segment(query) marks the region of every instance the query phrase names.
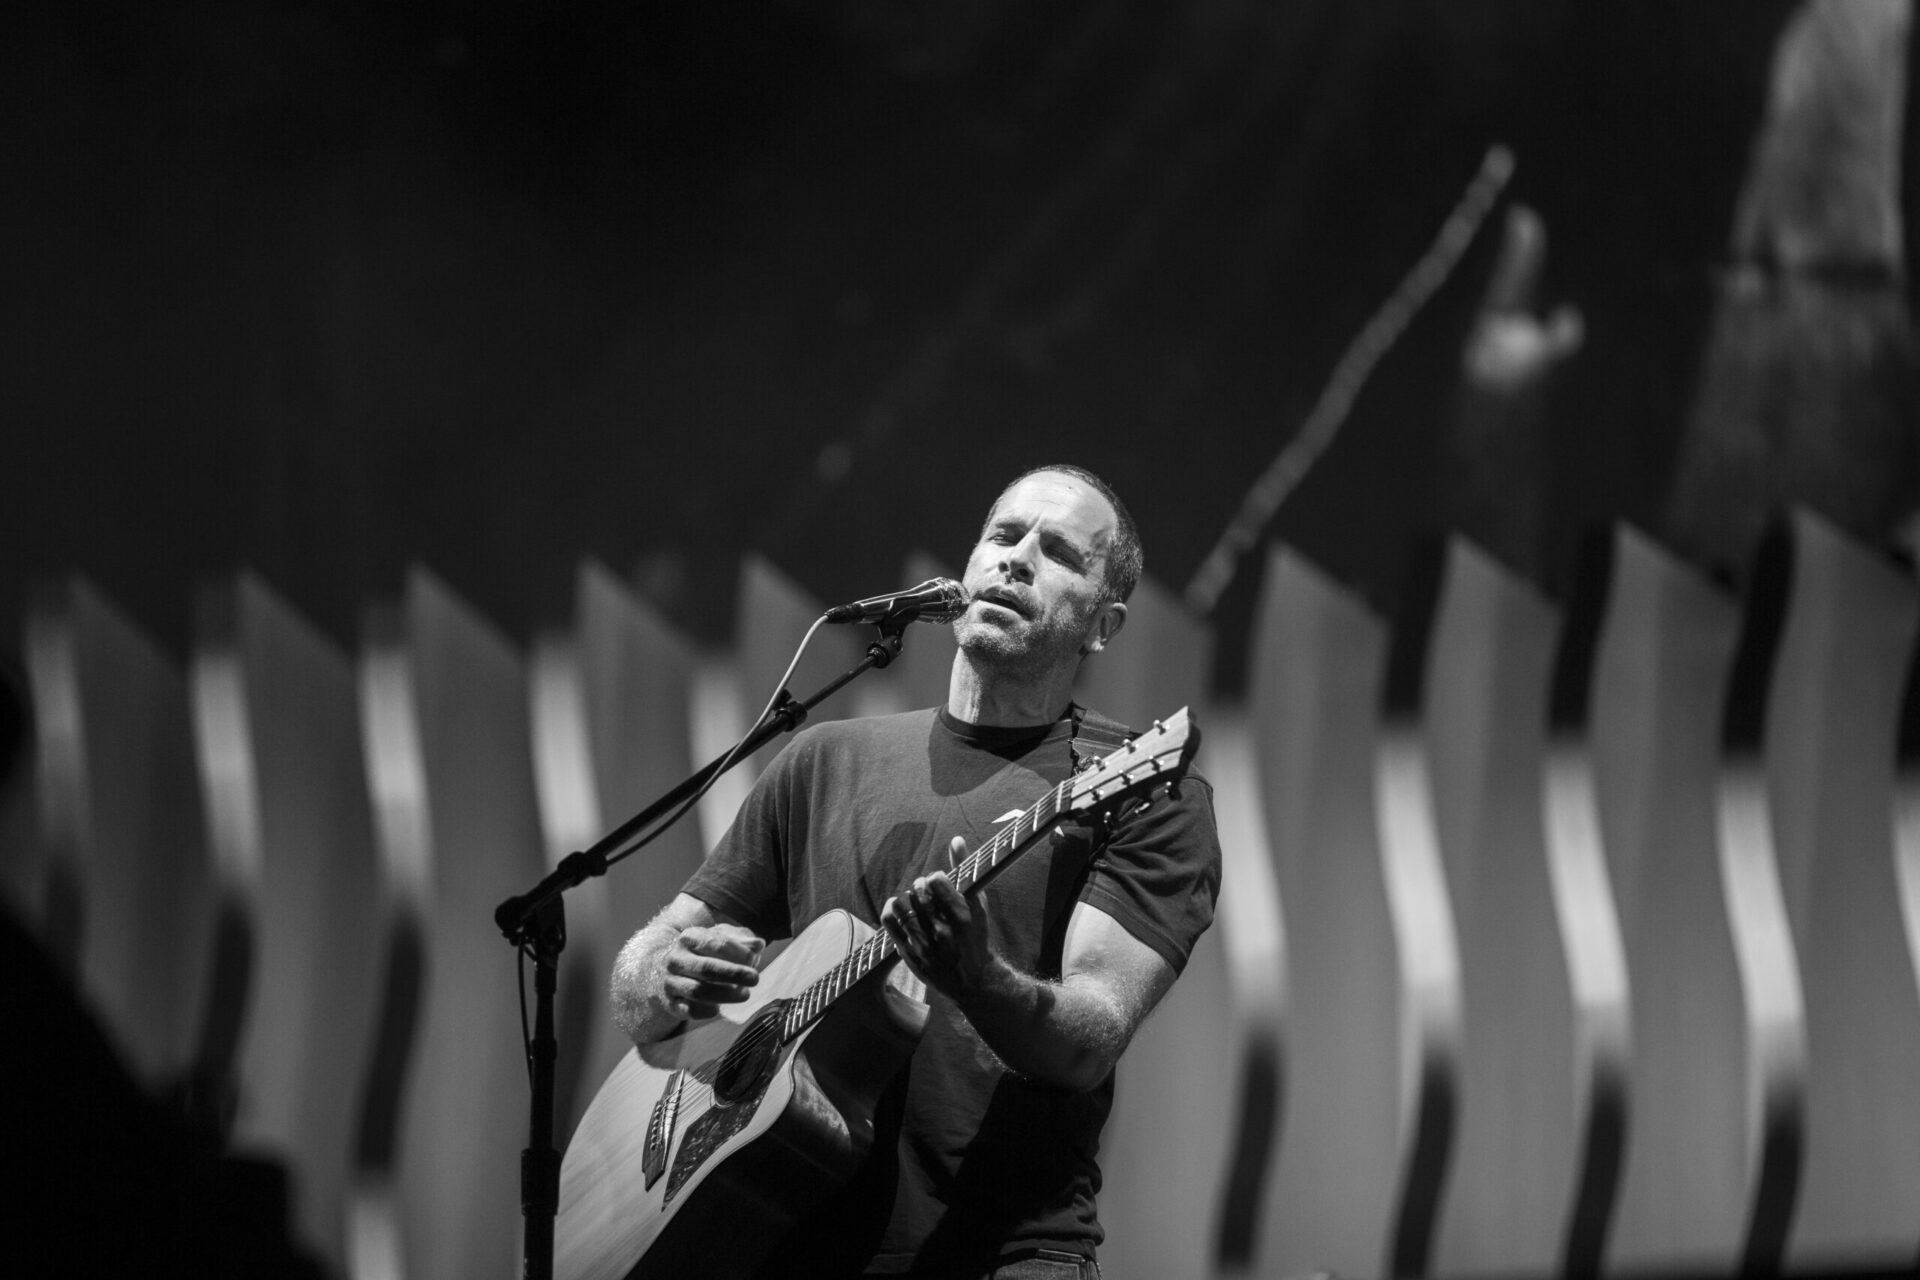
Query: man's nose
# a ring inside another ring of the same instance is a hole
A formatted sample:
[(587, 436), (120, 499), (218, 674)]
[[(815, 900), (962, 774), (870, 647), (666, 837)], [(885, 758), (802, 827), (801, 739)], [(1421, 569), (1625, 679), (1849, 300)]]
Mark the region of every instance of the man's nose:
[(1032, 582), (1034, 574), (1033, 558), (1037, 550), (1036, 540), (1030, 536), (1008, 546), (1002, 558), (1002, 565), (1010, 575), (1023, 582)]

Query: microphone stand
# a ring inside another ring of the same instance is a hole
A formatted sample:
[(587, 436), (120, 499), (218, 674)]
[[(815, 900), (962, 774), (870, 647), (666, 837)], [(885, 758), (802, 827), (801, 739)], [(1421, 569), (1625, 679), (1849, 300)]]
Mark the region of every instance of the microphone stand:
[(535, 1014), (530, 1056), (531, 1098), (527, 1145), (521, 1155), (521, 1205), (525, 1220), (523, 1280), (552, 1280), (561, 1157), (554, 1144), (555, 1069), (558, 1053), (553, 1014), (559, 959), (565, 944), (564, 892), (600, 874), (624, 855), (620, 848), (774, 737), (799, 727), (813, 707), (867, 670), (884, 668), (899, 654), (908, 618), (878, 622), (879, 633), (860, 661), (805, 700), (795, 700), (783, 687), (770, 711), (743, 739), (740, 748), (712, 761), (585, 850), (570, 853), (533, 889), (500, 903), (493, 918), (509, 942), (532, 955), (535, 963)]

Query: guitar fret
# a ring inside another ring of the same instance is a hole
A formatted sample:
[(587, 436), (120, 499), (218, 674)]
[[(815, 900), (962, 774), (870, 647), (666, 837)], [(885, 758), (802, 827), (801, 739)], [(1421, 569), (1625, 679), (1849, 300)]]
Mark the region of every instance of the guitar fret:
[[(1186, 761), (1175, 758), (1191, 748), (1185, 707), (1167, 722), (1155, 721), (1151, 730), (1112, 755), (1052, 787), (1029, 808), (1012, 819), (952, 869), (953, 883), (964, 893), (974, 889), (1054, 825), (1061, 815), (1099, 809), (1117, 796), (1136, 789), (1165, 772), (1178, 777)], [(838, 998), (896, 952), (889, 934), (878, 930), (794, 998), (787, 1001), (778, 1025), (782, 1039), (797, 1037)]]

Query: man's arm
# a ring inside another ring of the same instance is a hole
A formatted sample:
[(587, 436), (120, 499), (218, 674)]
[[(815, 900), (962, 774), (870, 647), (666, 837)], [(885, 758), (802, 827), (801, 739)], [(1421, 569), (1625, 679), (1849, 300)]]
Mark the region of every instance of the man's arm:
[(696, 898), (682, 892), (624, 945), (614, 964), (610, 993), (615, 1021), (636, 1045), (651, 1043), (670, 1034), (687, 1020), (716, 1017), (719, 1005), (744, 1001), (758, 980), (757, 964), (765, 943), (743, 926)]
[[(943, 872), (916, 879), (910, 891), (886, 902), (880, 917), (909, 967), (928, 984), (950, 996), (983, 1039), (1009, 1068), (1040, 1081), (1076, 1089), (1093, 1088), (1110, 1072), (1139, 1026), (1176, 979), (1172, 966), (1108, 914), (1082, 901), (1069, 919), (1059, 982), (1048, 981), (1018, 971), (988, 948), (986, 924)], [(964, 841), (954, 840), (954, 862), (967, 856)]]

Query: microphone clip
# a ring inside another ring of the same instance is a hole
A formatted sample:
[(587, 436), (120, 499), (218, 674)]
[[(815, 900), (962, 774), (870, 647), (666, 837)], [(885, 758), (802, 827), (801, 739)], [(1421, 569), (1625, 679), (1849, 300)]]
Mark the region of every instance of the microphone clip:
[(897, 616), (877, 621), (875, 625), (878, 635), (867, 647), (866, 654), (871, 660), (874, 669), (885, 669), (902, 650), (904, 633), (912, 618)]

